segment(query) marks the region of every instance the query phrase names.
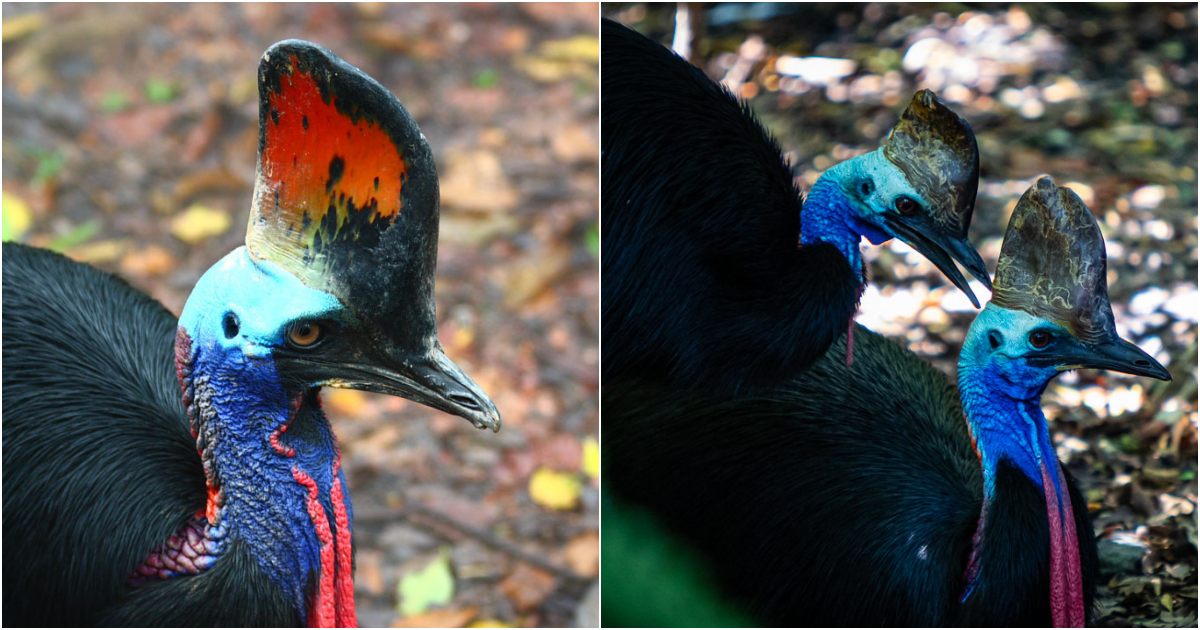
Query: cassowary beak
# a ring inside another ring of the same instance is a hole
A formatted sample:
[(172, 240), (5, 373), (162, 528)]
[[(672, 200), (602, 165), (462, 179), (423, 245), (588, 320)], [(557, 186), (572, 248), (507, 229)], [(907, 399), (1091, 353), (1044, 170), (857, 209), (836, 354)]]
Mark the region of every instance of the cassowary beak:
[(325, 386), (374, 392), (402, 397), (466, 419), (478, 428), (489, 428), (497, 432), (501, 425), (501, 417), (494, 403), (468, 375), (448, 358), (437, 343), (430, 350), (406, 352), (390, 345), (377, 343), (372, 335), (344, 328), (324, 346), (305, 351), (284, 347), (274, 350), (274, 357), (281, 371), (301, 387)]
[(953, 261), (957, 261), (973, 276), (979, 280), (990, 290), (992, 286), (991, 279), (981, 258), (967, 239), (954, 236), (938, 229), (933, 220), (927, 215), (917, 215), (910, 217), (903, 217), (889, 213), (884, 215), (884, 221), (896, 236), (915, 249), (931, 262), (957, 287), (966, 294), (976, 308), (981, 306), (969, 285)]
[(501, 425), (501, 417), (495, 405), (476, 383), (444, 354), (440, 347), (436, 347), (424, 356), (409, 355), (399, 360), (392, 359), (385, 362), (341, 365), (341, 376), (325, 382), (328, 386), (350, 388), (402, 397), (466, 419), (477, 428), (488, 428), (497, 432)]
[(1028, 357), (1028, 363), (1036, 367), (1053, 367), (1061, 371), (1089, 368), (1110, 370), (1140, 376), (1144, 376), (1166, 381), (1172, 380), (1168, 371), (1157, 361), (1134, 344), (1120, 337), (1094, 344), (1088, 344), (1073, 338), (1057, 339), (1048, 348)]

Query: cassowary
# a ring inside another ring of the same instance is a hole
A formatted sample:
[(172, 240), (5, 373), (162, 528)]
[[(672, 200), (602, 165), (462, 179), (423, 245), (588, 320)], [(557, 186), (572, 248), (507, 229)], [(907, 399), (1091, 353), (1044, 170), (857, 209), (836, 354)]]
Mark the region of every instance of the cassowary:
[(990, 288), (990, 279), (981, 260), (966, 238), (978, 184), (978, 151), (970, 127), (926, 90), (916, 94), (882, 148), (839, 164), (824, 173), (803, 201), (777, 142), (763, 129), (750, 110), (697, 69), (658, 44), (617, 23), (605, 20), (602, 27), (602, 245), (602, 373), (607, 384), (626, 377), (655, 378), (681, 386), (732, 393), (785, 380), (823, 355), (831, 342), (848, 331), (867, 277), (859, 249), (863, 236), (877, 245), (897, 236), (923, 254), (978, 304), (952, 258)]
[[(1096, 579), (1096, 547), (1086, 505), (1071, 474), (1059, 463), (1039, 401), (1049, 381), (1061, 371), (1094, 367), (1169, 380), (1169, 374), (1156, 360), (1117, 335), (1107, 293), (1104, 241), (1090, 211), (1069, 188), (1057, 188), (1047, 176), (1028, 190), (1016, 207), (1003, 244), (993, 298), (972, 324), (960, 355), (958, 386), (906, 348), (860, 327), (856, 332), (853, 364), (846, 365), (844, 341), (836, 343), (825, 357), (784, 385), (730, 401), (649, 383), (605, 393), (606, 488), (624, 502), (605, 515), (605, 532), (634, 505), (647, 510), (702, 558), (734, 608), (761, 624), (781, 626), (1083, 626), (1090, 618)], [(628, 594), (672, 576), (632, 575), (622, 551), (604, 541), (604, 572), (626, 582), (623, 601), (605, 600), (605, 625), (653, 625), (672, 621), (641, 616), (654, 605), (632, 602)]]
[(246, 243), (211, 267), (196, 284), (178, 321), (165, 308), (117, 278), (47, 251), (10, 243), (3, 244), (4, 621), (5, 625), (354, 626), (352, 512), (335, 436), (320, 405), (321, 386), (361, 389), (401, 396), (468, 419), (478, 427), (499, 428), (500, 416), (487, 395), (443, 354), (436, 332), (434, 286), (439, 210), (438, 183), (431, 151), (411, 116), (386, 88), (321, 47), (291, 39), (272, 46), (259, 63), (260, 135), (256, 183)]

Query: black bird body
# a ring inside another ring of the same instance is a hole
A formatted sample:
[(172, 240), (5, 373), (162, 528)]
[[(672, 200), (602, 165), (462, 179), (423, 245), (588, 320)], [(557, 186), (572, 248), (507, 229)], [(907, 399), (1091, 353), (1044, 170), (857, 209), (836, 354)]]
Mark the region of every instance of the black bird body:
[[(148, 607), (156, 611), (153, 623), (168, 626), (221, 625), (295, 626), (301, 621), (284, 598), (238, 547), (230, 561), (188, 580), (167, 580), (128, 594), (124, 584), (140, 561), (206, 506), (205, 475), (181, 398), (173, 348), (178, 320), (164, 307), (119, 278), (45, 250), (5, 242), (3, 246), (4, 492), (4, 620), (6, 625), (57, 626), (125, 625), (147, 623), (137, 610)], [(169, 600), (169, 606), (153, 606), (154, 599)]]
[[(678, 382), (771, 381), (815, 360), (846, 327), (857, 306), (860, 289), (857, 274), (836, 247), (825, 243), (799, 249), (801, 195), (778, 147), (748, 109), (696, 69), (659, 45), (607, 20), (603, 25), (604, 44), (602, 157), (603, 163), (603, 374), (669, 374)], [(746, 346), (762, 349), (759, 355), (739, 351)]]
[[(777, 143), (744, 104), (672, 52), (616, 22), (603, 20), (602, 127), (603, 352), (602, 367), (605, 379), (635, 376), (728, 393), (781, 382), (819, 358), (835, 338), (846, 333), (865, 282), (858, 244), (863, 235), (878, 243), (895, 235), (912, 242), (969, 294), (949, 255), (959, 259), (976, 276), (988, 278), (980, 260), (965, 238), (974, 200), (978, 156), (969, 127), (927, 92), (919, 93), (902, 118), (890, 150), (912, 135), (921, 137), (930, 156), (916, 150), (877, 151), (839, 165), (876, 158), (881, 166), (867, 174), (849, 168), (825, 175), (822, 195), (815, 187), (805, 202)], [(903, 219), (889, 206), (907, 198), (882, 193), (893, 188), (928, 201)], [(906, 159), (918, 164), (910, 170), (923, 176), (936, 169), (941, 183), (932, 188), (896, 169), (911, 166)], [(808, 240), (802, 245), (802, 208), (809, 214)]]
[(439, 214), (436, 172), (428, 144), (407, 111), (386, 88), (320, 46), (288, 39), (267, 49), (259, 64), (260, 122), (259, 163), (246, 245), (226, 255), (198, 279), (179, 318), (120, 279), (51, 252), (6, 242), (3, 246), (4, 624), (21, 626), (62, 625), (357, 626), (353, 584), (353, 516), (337, 441), (318, 399), (323, 386), (347, 387), (402, 396), (468, 419), (478, 427), (499, 428), (499, 412), (474, 382), (445, 356), (438, 341), (433, 291)]
[[(1097, 571), (1096, 547), (1086, 505), (1073, 479), (1059, 461), (1040, 402), (1048, 382), (1063, 371), (1091, 367), (1169, 380), (1171, 375), (1149, 355), (1118, 336), (1107, 296), (1105, 243), (1093, 215), (1076, 194), (1040, 178), (1016, 204), (1001, 251), (993, 298), (971, 325), (960, 353), (957, 386), (910, 351), (859, 326), (854, 335), (853, 362), (848, 364), (844, 338), (812, 366), (775, 387), (746, 392), (734, 399), (646, 380), (625, 379), (604, 388), (606, 487), (617, 499), (649, 511), (711, 564), (712, 575), (748, 616), (772, 626), (1082, 626), (1091, 618)], [(624, 600), (608, 619), (643, 626), (636, 605)], [(619, 575), (622, 567), (606, 560), (605, 568)]]
[[(853, 364), (845, 364), (845, 339), (835, 342), (826, 356), (782, 386), (729, 401), (652, 385), (623, 387), (605, 395), (605, 417), (639, 420), (605, 423), (606, 485), (622, 500), (646, 508), (711, 562), (712, 576), (752, 618), (767, 626), (1045, 626), (1050, 620), (1046, 504), (1039, 486), (1011, 465), (1000, 463), (995, 500), (981, 550), (979, 579), (966, 603), (961, 603), (968, 560), (983, 501), (983, 477), (956, 388), (943, 374), (900, 345), (861, 327), (855, 328)], [(1095, 591), (1096, 549), (1086, 508), (1074, 510), (1088, 610)], [(1066, 475), (1073, 505), (1085, 506), (1072, 476)]]

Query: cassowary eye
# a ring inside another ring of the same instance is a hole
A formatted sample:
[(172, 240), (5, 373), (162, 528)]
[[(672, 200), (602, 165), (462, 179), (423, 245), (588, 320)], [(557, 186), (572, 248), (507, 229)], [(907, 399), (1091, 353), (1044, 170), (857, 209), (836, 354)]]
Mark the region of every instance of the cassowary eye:
[(287, 341), (294, 346), (303, 348), (310, 347), (317, 343), (323, 337), (323, 329), (319, 324), (311, 322), (299, 322), (291, 326), (287, 333)]
[(1029, 334), (1029, 341), (1032, 346), (1039, 349), (1044, 348), (1050, 343), (1051, 339), (1050, 333), (1043, 331), (1035, 331)]
[(919, 210), (919, 204), (911, 198), (905, 196), (901, 196), (895, 200), (895, 208), (902, 216), (912, 216)]

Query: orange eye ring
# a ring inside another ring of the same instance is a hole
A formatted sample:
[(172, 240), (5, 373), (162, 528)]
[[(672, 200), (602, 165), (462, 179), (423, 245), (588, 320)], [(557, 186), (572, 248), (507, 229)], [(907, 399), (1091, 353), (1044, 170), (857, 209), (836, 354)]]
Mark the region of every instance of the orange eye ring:
[(313, 322), (299, 322), (292, 325), (287, 332), (287, 339), (289, 343), (297, 347), (305, 348), (315, 345), (323, 336), (324, 330), (320, 324)]

